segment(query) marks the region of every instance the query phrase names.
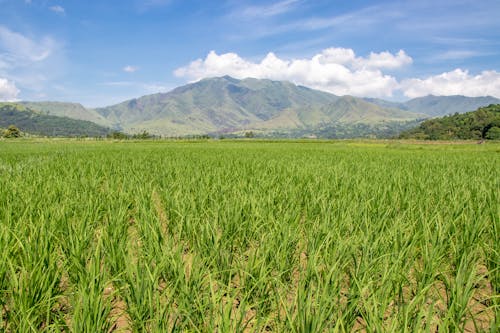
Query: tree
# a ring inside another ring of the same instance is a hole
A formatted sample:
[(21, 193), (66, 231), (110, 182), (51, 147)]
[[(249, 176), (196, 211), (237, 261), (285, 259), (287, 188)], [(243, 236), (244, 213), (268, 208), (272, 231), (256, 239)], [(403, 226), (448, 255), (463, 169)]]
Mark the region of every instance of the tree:
[(128, 135), (122, 132), (118, 131), (114, 131), (110, 134), (108, 134), (108, 138), (117, 139), (122, 140), (130, 138), (128, 136)]
[(145, 130), (143, 132), (136, 134), (135, 134), (131, 137), (134, 139), (148, 139), (152, 138), (152, 135), (150, 134)]
[(486, 134), (486, 138), (492, 140), (500, 140), (500, 127), (499, 127), (493, 126), (495, 127), (491, 127)]
[(415, 138), (417, 134), (423, 134), (425, 139), (436, 140), (444, 140), (463, 139), (468, 140), (472, 139), (477, 140), (493, 139), (498, 138), (498, 128), (500, 128), (500, 105), (489, 105), (491, 106), (479, 108), (475, 111), (432, 119), (422, 122), (419, 127), (402, 133), (399, 137), (411, 138)]
[(10, 125), (4, 132), (3, 136), (6, 138), (16, 138), (21, 137), (21, 132), (16, 126), (12, 125)]

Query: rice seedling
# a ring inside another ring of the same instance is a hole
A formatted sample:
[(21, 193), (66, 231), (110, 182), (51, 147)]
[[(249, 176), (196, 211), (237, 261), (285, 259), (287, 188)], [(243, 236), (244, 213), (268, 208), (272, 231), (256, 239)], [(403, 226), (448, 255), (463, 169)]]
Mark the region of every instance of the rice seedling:
[(499, 328), (500, 252), (500, 158), (498, 144), (449, 146), (338, 142), (247, 141), (143, 142), (20, 141), (0, 143), (0, 331), (42, 332), (47, 331), (91, 332), (350, 332), (443, 332), (454, 331), (494, 332)]

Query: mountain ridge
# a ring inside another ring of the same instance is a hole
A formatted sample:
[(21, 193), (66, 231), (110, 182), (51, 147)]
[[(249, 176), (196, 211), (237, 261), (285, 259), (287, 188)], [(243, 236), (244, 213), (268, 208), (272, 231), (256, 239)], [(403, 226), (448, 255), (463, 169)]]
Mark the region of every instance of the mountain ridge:
[(492, 104), (500, 104), (500, 99), (490, 96), (471, 97), (460, 95), (438, 96), (430, 94), (430, 95), (414, 98), (404, 102), (392, 102), (380, 99), (372, 98), (365, 98), (363, 99), (378, 105), (386, 107), (394, 107), (418, 113), (423, 113), (431, 117), (437, 117), (457, 113), (461, 113), (473, 111), (480, 107)]
[(227, 76), (214, 78), (208, 78), (176, 88), (166, 93), (148, 95), (103, 108), (94, 109), (99, 114), (130, 132), (148, 130), (155, 134), (169, 135), (195, 134), (249, 130), (269, 130), (275, 128), (285, 128), (287, 123), (293, 128), (312, 128), (336, 122), (347, 123), (365, 122), (370, 123), (386, 120), (402, 121), (422, 118), (426, 116), (394, 108), (385, 108), (352, 96), (340, 96), (294, 84), (290, 82), (250, 78), (240, 80)]
[(32, 134), (46, 136), (63, 136), (67, 137), (86, 136), (96, 137), (109, 135), (111, 131), (110, 129), (96, 124), (90, 121), (74, 119), (72, 118), (49, 115), (40, 111), (32, 109), (24, 104), (12, 102), (0, 102), (0, 127), (6, 128), (12, 124), (22, 131)]
[[(46, 114), (91, 121), (97, 124), (130, 133), (139, 133), (146, 131), (153, 134), (165, 136), (178, 136), (255, 131), (265, 133), (272, 133), (277, 131), (294, 133), (298, 132), (313, 135), (325, 128), (339, 128), (357, 124), (366, 125), (371, 128), (378, 124), (398, 123), (396, 128), (428, 118), (470, 111), (486, 105), (500, 103), (500, 99), (489, 96), (481, 97), (449, 96), (427, 96), (411, 99), (405, 102), (395, 102), (374, 98), (362, 98), (351, 96), (340, 96), (284, 81), (251, 78), (239, 79), (228, 76), (207, 78), (175, 88), (168, 92), (146, 95), (101, 108), (86, 108), (77, 103), (49, 102), (21, 102), (26, 106)], [(366, 126), (354, 126), (362, 129)]]
[(51, 101), (41, 101), (37, 102), (33, 101), (22, 101), (18, 103), (35, 111), (38, 111), (44, 114), (61, 117), (66, 117), (79, 120), (90, 121), (102, 126), (108, 126), (111, 124), (105, 118), (90, 108), (86, 108), (79, 103)]

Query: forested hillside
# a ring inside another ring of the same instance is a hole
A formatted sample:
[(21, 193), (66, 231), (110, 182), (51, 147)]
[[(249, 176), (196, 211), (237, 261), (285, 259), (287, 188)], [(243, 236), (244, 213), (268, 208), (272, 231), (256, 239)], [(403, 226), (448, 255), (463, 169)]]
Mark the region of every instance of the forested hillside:
[(461, 139), (465, 140), (470, 139), (482, 140), (483, 139), (500, 140), (500, 104), (492, 105), (486, 107), (482, 107), (474, 111), (461, 114), (456, 114), (439, 118), (432, 119), (424, 121), (417, 127), (411, 130), (406, 131), (400, 134), (400, 138), (412, 138), (419, 139), (440, 140)]
[(92, 122), (73, 119), (65, 117), (60, 117), (48, 115), (36, 111), (17, 103), (0, 103), (0, 128), (6, 128), (12, 124), (24, 132), (37, 135), (50, 136), (62, 136), (66, 137), (87, 136), (95, 137), (107, 135), (110, 131), (109, 129), (98, 125)]
[(24, 106), (42, 114), (60, 117), (65, 117), (73, 119), (88, 121), (92, 122), (105, 127), (108, 127), (110, 124), (105, 118), (92, 109), (86, 108), (79, 103), (57, 102), (52, 101), (50, 102), (46, 101), (44, 102), (20, 102), (17, 104), (21, 104)]

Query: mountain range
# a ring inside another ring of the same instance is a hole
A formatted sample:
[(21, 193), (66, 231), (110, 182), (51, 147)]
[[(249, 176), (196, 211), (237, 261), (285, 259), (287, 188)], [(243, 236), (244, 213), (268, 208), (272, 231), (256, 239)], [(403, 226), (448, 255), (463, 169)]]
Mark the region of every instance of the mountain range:
[(51, 102), (23, 102), (24, 106), (54, 116), (60, 116), (93, 122), (97, 124), (130, 133), (148, 132), (156, 135), (171, 136), (242, 133), (250, 131), (270, 135), (279, 132), (291, 133), (292, 136), (314, 134), (328, 128), (354, 127), (365, 128), (367, 124), (371, 131), (381, 126), (385, 128), (390, 124), (414, 126), (416, 122), (426, 118), (470, 111), (489, 104), (500, 104), (500, 99), (492, 97), (438, 96), (431, 96), (416, 98), (403, 103), (393, 102), (378, 99), (347, 96), (339, 96), (301, 86), (288, 82), (249, 78), (241, 80), (225, 76), (205, 79), (179, 87), (169, 92), (148, 95), (103, 108), (88, 109), (79, 104)]

